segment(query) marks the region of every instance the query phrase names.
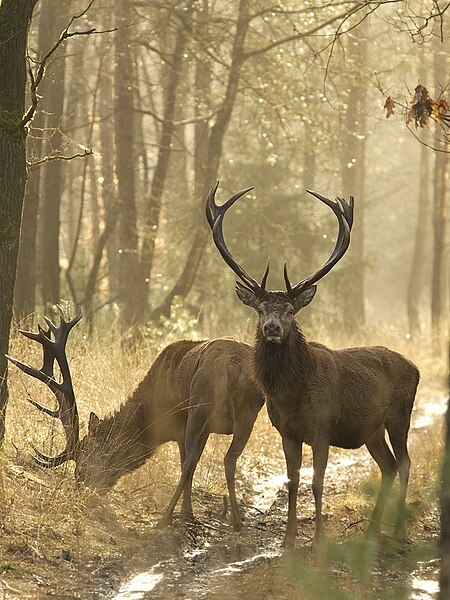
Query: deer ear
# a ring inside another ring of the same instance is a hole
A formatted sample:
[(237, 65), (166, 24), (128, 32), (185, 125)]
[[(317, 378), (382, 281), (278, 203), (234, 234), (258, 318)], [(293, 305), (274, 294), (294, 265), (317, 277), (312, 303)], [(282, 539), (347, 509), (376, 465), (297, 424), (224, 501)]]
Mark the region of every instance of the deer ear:
[(236, 282), (236, 293), (240, 301), (246, 305), (256, 309), (260, 302), (260, 301), (257, 297), (254, 292), (249, 289), (238, 282)]
[(100, 422), (100, 420), (98, 416), (93, 412), (90, 413), (90, 414), (88, 426), (88, 431), (89, 435), (95, 435), (95, 434), (98, 429)]
[(306, 306), (311, 302), (314, 297), (317, 290), (317, 286), (313, 285), (304, 291), (295, 299), (294, 303), (295, 313)]

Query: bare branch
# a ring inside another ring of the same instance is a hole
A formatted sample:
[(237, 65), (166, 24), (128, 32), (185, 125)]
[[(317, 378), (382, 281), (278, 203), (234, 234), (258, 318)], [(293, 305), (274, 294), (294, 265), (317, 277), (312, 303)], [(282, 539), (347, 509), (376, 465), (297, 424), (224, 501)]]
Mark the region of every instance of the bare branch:
[(68, 156), (62, 155), (57, 153), (49, 155), (41, 159), (35, 161), (31, 161), (27, 162), (28, 169), (31, 171), (46, 163), (58, 160), (70, 161), (79, 158), (84, 158), (88, 156), (93, 155), (94, 153), (92, 148), (85, 148), (84, 152)]
[(75, 21), (83, 16), (94, 4), (95, 0), (91, 0), (85, 10), (78, 14), (71, 17), (67, 26), (61, 33), (58, 39), (43, 57), (41, 61), (31, 61), (30, 57), (28, 62), (35, 62), (38, 66), (34, 74), (30, 64), (29, 69), (29, 73), (31, 84), (30, 88), (31, 98), (31, 104), (23, 117), (19, 127), (24, 129), (30, 121), (34, 118), (40, 98), (38, 94), (38, 88), (45, 76), (46, 70), (51, 58), (63, 43), (72, 37), (99, 34), (110, 33), (118, 30), (120, 28), (115, 28), (97, 31), (95, 27), (87, 30), (75, 31), (70, 31), (70, 28)]

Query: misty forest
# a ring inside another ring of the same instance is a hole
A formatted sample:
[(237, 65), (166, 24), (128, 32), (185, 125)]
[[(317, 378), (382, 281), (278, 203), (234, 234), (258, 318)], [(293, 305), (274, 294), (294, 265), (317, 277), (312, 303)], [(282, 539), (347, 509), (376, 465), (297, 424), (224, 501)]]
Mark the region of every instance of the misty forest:
[(182, 598), (321, 600), (449, 600), (450, 591), (450, 437), (447, 432), (449, 301), (450, 1), (429, 0), (0, 0), (0, 597), (7, 599), (107, 599), (126, 600)]

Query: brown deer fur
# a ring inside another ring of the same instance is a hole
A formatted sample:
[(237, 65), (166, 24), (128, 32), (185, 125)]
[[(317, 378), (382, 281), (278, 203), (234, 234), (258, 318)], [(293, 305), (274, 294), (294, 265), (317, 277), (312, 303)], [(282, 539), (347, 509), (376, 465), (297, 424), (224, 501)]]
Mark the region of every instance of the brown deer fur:
[(233, 526), (237, 531), (242, 526), (235, 495), (235, 474), (236, 462), (248, 440), (258, 413), (263, 404), (263, 398), (252, 379), (250, 346), (232, 339), (217, 339), (210, 341), (180, 341), (171, 344), (160, 353), (145, 377), (125, 404), (113, 415), (101, 421), (91, 416), (88, 436), (81, 441), (76, 470), (77, 478), (87, 484), (109, 488), (123, 475), (137, 468), (162, 444), (169, 441), (177, 442), (180, 452), (182, 468), (181, 478), (170, 503), (160, 522), (163, 527), (171, 523), (175, 507), (183, 491), (182, 515), (190, 519), (193, 515), (191, 496), (193, 474), (210, 433), (233, 434), (233, 439), (224, 460), (226, 478), (230, 497), (231, 518)]
[[(382, 472), (382, 486), (371, 520), (370, 531), (377, 532), (388, 491), (398, 469), (401, 483), (399, 511), (395, 535), (402, 536), (404, 524), (404, 506), (410, 463), (406, 443), (419, 375), (417, 367), (402, 355), (381, 346), (332, 350), (320, 344), (306, 341), (296, 322), (294, 319), (280, 344), (268, 341), (261, 331), (261, 321), (257, 328), (254, 359), (256, 378), (266, 396), (269, 416), (273, 424), (281, 434), (286, 458), (289, 482), (289, 510), (285, 546), (292, 546), (296, 536), (296, 503), (303, 442), (312, 446), (314, 466), (313, 486), (316, 508), (316, 541), (321, 535), (323, 526), (322, 515), (322, 501), (323, 481), (330, 445), (342, 448), (357, 448), (365, 444)], [(385, 440), (386, 430), (392, 446), (393, 455)], [(270, 317), (270, 300), (266, 300), (266, 309)]]
[[(56, 395), (58, 409), (52, 410), (30, 399), (32, 404), (50, 416), (61, 419), (66, 433), (67, 443), (65, 450), (55, 457), (47, 456), (36, 449), (36, 461), (44, 467), (55, 467), (70, 459), (76, 461), (75, 475), (78, 482), (105, 492), (122, 476), (138, 468), (162, 443), (175, 440), (179, 447), (182, 469), (181, 478), (169, 505), (161, 520), (160, 525), (170, 525), (177, 502), (183, 492), (182, 516), (193, 517), (191, 494), (193, 474), (210, 433), (231, 434), (233, 438), (224, 460), (226, 478), (230, 497), (231, 519), (234, 528), (238, 530), (243, 525), (238, 510), (235, 492), (235, 474), (236, 462), (247, 442), (259, 411), (264, 403), (263, 397), (253, 379), (251, 363), (252, 350), (250, 346), (230, 338), (215, 339), (210, 341), (178, 341), (167, 346), (156, 358), (145, 377), (128, 399), (115, 413), (101, 420), (92, 412), (90, 416), (88, 434), (79, 442), (78, 414), (65, 349), (70, 330), (82, 317), (81, 309), (72, 321), (66, 321), (60, 308), (61, 324), (57, 328), (49, 319), (45, 319), (49, 327), (47, 331), (39, 327), (38, 332), (23, 332), (26, 336), (42, 344), (44, 352), (44, 366), (39, 370), (10, 357), (11, 361), (28, 374), (46, 383)], [(54, 360), (58, 362), (63, 380), (59, 384), (53, 373)]]
[[(257, 381), (265, 395), (270, 419), (281, 435), (287, 465), (288, 485), (288, 521), (284, 545), (293, 546), (297, 532), (296, 505), (303, 443), (311, 445), (313, 453), (313, 490), (316, 514), (315, 543), (321, 539), (323, 530), (322, 503), (323, 483), (330, 445), (345, 448), (357, 448), (365, 444), (382, 472), (381, 487), (368, 529), (369, 533), (378, 531), (385, 503), (397, 470), (400, 478), (400, 495), (394, 535), (401, 536), (404, 530), (405, 512), (404, 508), (410, 467), (407, 445), (411, 414), (420, 374), (416, 366), (400, 354), (379, 346), (332, 350), (320, 344), (307, 343), (294, 318), (296, 313), (311, 302), (316, 292), (316, 283), (343, 257), (350, 243), (350, 233), (353, 223), (353, 197), (348, 204), (342, 197), (331, 200), (314, 192), (309, 192), (330, 208), (337, 217), (339, 228), (334, 250), (322, 267), (295, 285), (290, 282), (285, 263), (284, 274), (287, 292), (266, 291), (265, 287), (269, 271), (269, 263), (260, 284), (235, 261), (225, 243), (222, 228), (225, 212), (251, 188), (236, 193), (220, 206), (215, 203), (216, 184), (209, 192), (206, 203), (206, 214), (217, 247), (223, 258), (244, 283), (237, 282), (237, 294), (241, 302), (255, 309), (259, 315), (254, 354), (254, 367)], [(392, 452), (385, 439), (386, 431), (392, 445)]]

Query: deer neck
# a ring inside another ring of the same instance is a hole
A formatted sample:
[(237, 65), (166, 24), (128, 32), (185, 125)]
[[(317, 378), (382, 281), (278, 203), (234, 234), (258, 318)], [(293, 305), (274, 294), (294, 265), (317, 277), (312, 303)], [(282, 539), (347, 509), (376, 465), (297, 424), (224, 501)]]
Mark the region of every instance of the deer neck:
[(294, 322), (289, 333), (281, 344), (275, 344), (266, 340), (258, 326), (256, 336), (254, 364), (257, 381), (268, 398), (281, 397), (290, 397), (293, 393), (297, 396), (307, 393), (309, 380), (314, 368), (314, 360), (308, 344), (297, 324)]
[(149, 456), (153, 453), (155, 448), (150, 444), (146, 425), (146, 421), (143, 406), (134, 393), (116, 412), (102, 421), (99, 426), (99, 433), (105, 441), (104, 443), (105, 453), (109, 455), (111, 468), (117, 471), (117, 478), (135, 470), (142, 465)]

